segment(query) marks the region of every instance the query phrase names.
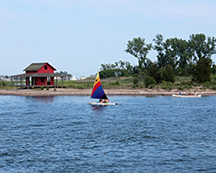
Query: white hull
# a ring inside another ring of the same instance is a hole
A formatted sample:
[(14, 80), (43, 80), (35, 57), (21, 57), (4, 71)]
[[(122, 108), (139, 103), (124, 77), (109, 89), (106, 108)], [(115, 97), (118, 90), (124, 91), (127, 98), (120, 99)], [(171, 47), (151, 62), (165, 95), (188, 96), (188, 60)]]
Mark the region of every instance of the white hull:
[(202, 96), (200, 95), (196, 95), (198, 96), (193, 95), (189, 96), (190, 95), (177, 95), (173, 94), (172, 97), (185, 98), (198, 98)]
[(117, 103), (100, 103), (94, 102), (90, 102), (87, 104), (93, 105), (104, 106), (113, 105), (117, 105)]

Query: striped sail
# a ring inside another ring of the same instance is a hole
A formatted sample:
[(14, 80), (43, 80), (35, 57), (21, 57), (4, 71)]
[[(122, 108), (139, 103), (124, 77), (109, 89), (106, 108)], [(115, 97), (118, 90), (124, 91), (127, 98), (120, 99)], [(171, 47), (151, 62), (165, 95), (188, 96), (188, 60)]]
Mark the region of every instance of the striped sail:
[(96, 76), (96, 77), (92, 91), (91, 98), (98, 99), (108, 99), (102, 87), (99, 75), (99, 71)]

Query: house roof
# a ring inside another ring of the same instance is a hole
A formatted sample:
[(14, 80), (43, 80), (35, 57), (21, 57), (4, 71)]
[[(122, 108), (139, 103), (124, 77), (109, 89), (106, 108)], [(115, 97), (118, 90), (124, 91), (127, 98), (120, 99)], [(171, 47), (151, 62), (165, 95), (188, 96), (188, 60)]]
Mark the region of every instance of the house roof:
[(49, 64), (47, 65), (51, 66), (55, 71), (56, 69), (48, 63), (46, 62), (42, 63), (33, 63), (28, 66), (28, 67), (23, 70), (24, 71), (37, 71), (46, 64)]

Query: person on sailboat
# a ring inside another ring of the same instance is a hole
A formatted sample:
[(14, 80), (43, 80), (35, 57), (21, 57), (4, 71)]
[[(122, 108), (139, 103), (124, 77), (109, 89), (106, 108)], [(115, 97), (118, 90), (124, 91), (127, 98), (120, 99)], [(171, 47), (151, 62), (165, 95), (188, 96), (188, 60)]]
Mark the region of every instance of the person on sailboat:
[(105, 100), (101, 99), (100, 98), (99, 103), (109, 103), (109, 99), (103, 99)]

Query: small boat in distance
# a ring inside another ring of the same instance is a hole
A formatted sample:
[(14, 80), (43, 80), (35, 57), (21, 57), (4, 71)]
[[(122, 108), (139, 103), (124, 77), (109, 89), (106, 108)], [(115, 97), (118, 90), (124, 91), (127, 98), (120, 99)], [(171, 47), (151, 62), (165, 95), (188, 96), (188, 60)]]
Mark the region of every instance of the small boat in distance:
[(200, 98), (201, 96), (201, 94), (197, 94), (197, 93), (193, 95), (189, 94), (190, 95), (184, 95), (178, 94), (180, 95), (174, 94), (172, 94), (172, 97), (185, 98)]
[(105, 100), (104, 102), (89, 102), (90, 105), (108, 106), (109, 105), (117, 105), (117, 103), (109, 103), (109, 101), (105, 101), (107, 100), (109, 100), (102, 87), (99, 75), (99, 71), (96, 76), (94, 84), (91, 95), (91, 98), (96, 99), (100, 99), (100, 100), (104, 99)]

